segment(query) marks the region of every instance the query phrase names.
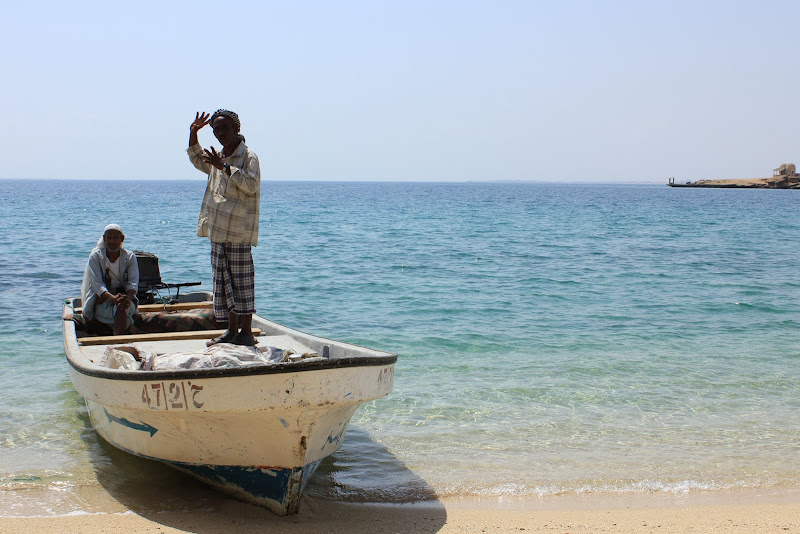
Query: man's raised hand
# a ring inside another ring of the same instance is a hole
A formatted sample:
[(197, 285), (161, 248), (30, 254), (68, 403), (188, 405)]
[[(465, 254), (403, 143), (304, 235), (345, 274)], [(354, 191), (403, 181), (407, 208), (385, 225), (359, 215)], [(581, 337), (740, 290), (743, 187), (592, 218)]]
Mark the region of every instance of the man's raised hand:
[(203, 112), (197, 112), (195, 120), (190, 124), (189, 146), (190, 148), (198, 143), (198, 136), (197, 132), (207, 124), (210, 122), (210, 114)]
[(203, 112), (197, 112), (195, 120), (191, 123), (190, 128), (191, 131), (196, 132), (202, 128), (209, 123), (210, 114)]

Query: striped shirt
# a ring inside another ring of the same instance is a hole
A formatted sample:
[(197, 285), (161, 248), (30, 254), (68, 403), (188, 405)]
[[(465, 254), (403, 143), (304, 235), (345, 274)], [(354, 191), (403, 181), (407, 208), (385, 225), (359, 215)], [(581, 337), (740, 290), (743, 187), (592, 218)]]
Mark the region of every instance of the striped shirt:
[(231, 175), (208, 164), (204, 163), (201, 157), (203, 150), (199, 143), (189, 147), (187, 151), (192, 164), (199, 170), (209, 175), (197, 226), (197, 236), (208, 237), (214, 243), (232, 243), (256, 246), (258, 241), (260, 206), (260, 168), (257, 156), (242, 141), (230, 156), (225, 158), (225, 163), (230, 165)]

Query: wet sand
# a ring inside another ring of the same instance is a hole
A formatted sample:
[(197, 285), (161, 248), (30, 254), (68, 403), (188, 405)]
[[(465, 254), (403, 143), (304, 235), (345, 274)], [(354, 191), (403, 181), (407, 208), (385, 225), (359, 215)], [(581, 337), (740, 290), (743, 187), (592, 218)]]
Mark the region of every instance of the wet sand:
[(84, 533), (89, 534), (132, 533), (194, 533), (198, 534), (267, 532), (281, 534), (308, 533), (477, 533), (534, 532), (565, 533), (614, 532), (621, 533), (644, 532), (800, 532), (800, 496), (792, 494), (766, 496), (753, 494), (726, 494), (709, 496), (677, 497), (550, 498), (519, 500), (450, 500), (404, 505), (374, 505), (345, 503), (304, 498), (300, 514), (288, 517), (278, 517), (265, 510), (229, 499), (205, 509), (162, 510), (155, 512), (135, 512), (130, 510), (52, 517), (0, 518), (0, 534), (16, 534)]

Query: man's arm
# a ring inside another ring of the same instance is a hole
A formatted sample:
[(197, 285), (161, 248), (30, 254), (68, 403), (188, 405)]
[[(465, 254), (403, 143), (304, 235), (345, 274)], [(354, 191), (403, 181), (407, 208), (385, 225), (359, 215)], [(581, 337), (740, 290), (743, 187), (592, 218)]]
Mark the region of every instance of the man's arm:
[(202, 159), (203, 151), (199, 144), (197, 132), (209, 123), (209, 119), (210, 115), (204, 112), (198, 112), (195, 119), (190, 126), (189, 147), (188, 152), (190, 160), (197, 169), (207, 174), (210, 172), (210, 166)]
[(122, 309), (128, 309), (138, 290), (139, 274), (138, 261), (135, 254), (125, 251), (126, 257), (126, 278), (125, 293), (112, 296), (116, 299), (112, 301)]
[(99, 300), (102, 301), (106, 300), (105, 295), (110, 295), (105, 283), (103, 276), (102, 258), (103, 252), (98, 253), (94, 253), (90, 255), (88, 262), (88, 270), (90, 279), (90, 283), (93, 293), (98, 296)]
[[(208, 165), (226, 173), (230, 178), (230, 182), (241, 191), (248, 195), (256, 195), (260, 190), (260, 166), (256, 154), (248, 149), (241, 168), (230, 165), (226, 162), (222, 152), (217, 153), (213, 146), (210, 150), (205, 150), (202, 159)], [(190, 153), (195, 150), (199, 150), (199, 146), (194, 148), (190, 149)]]
[(250, 195), (256, 194), (260, 189), (260, 166), (258, 158), (254, 152), (248, 150), (244, 163), (242, 168), (230, 166), (231, 173), (230, 180), (237, 188)]
[(126, 269), (127, 279), (125, 288), (128, 294), (130, 294), (132, 290), (134, 296), (138, 292), (140, 274), (138, 264), (138, 260), (136, 257), (135, 253), (126, 251), (128, 255), (128, 259)]

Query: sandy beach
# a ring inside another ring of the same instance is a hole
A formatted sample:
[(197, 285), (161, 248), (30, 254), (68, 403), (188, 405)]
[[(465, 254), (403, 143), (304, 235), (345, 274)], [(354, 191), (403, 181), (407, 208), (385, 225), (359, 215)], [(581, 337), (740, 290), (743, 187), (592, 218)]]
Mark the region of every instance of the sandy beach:
[(751, 178), (747, 179), (705, 179), (694, 182), (699, 185), (733, 185), (741, 187), (750, 187), (765, 186), (769, 178)]
[(4, 534), (61, 533), (111, 534), (116, 533), (193, 533), (200, 534), (265, 532), (276, 533), (473, 533), (537, 532), (578, 533), (601, 532), (800, 532), (800, 497), (787, 495), (779, 496), (735, 495), (726, 496), (577, 498), (536, 499), (523, 501), (438, 501), (419, 504), (395, 505), (357, 504), (305, 499), (297, 516), (279, 517), (265, 510), (229, 499), (204, 510), (163, 510), (156, 512), (122, 510), (111, 512), (53, 517), (0, 518), (0, 532)]

